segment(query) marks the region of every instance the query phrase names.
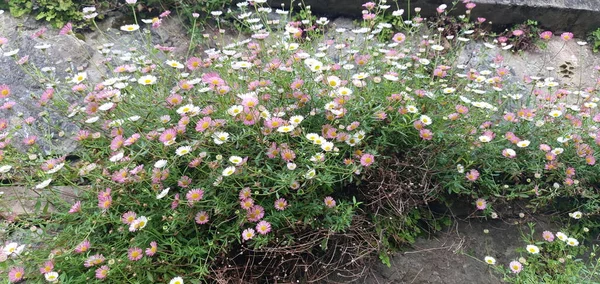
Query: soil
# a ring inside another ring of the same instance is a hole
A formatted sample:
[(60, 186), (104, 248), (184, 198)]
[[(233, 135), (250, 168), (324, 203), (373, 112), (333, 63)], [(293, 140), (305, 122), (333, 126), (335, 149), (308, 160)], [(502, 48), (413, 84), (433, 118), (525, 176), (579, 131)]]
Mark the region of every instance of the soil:
[[(483, 261), (485, 256), (493, 256), (497, 261), (497, 265), (505, 265), (521, 256), (515, 252), (515, 248), (524, 246), (523, 235), (529, 235), (531, 231), (528, 225), (529, 222), (535, 222), (535, 236), (541, 238), (541, 232), (545, 230), (557, 231), (556, 225), (552, 224), (549, 217), (536, 215), (535, 219), (529, 215), (520, 219), (517, 214), (516, 218), (494, 219), (471, 218), (463, 219), (456, 219), (449, 228), (428, 237), (418, 239), (410, 248), (403, 252), (396, 254), (391, 260), (391, 268), (380, 263), (376, 264), (369, 275), (361, 282), (366, 284), (419, 283), (435, 283), (454, 284), (477, 283), (481, 284), (494, 283), (502, 283), (502, 276), (497, 274), (492, 267)], [(487, 234), (483, 230), (488, 230)]]

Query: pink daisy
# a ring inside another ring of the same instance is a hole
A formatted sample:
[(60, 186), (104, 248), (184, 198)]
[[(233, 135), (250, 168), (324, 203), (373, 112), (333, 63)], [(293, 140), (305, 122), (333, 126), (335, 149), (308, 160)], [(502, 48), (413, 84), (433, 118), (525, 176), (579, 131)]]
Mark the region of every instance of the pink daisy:
[(86, 267), (90, 267), (101, 264), (103, 261), (104, 263), (105, 257), (101, 254), (96, 254), (89, 257), (88, 257), (84, 263), (85, 268)]
[(242, 236), (243, 240), (247, 241), (248, 240), (252, 239), (255, 235), (255, 233), (254, 229), (250, 228), (247, 229), (246, 229), (242, 232)]
[(274, 206), (276, 210), (281, 211), (285, 210), (288, 205), (287, 201), (283, 198), (280, 198), (275, 201)]
[(98, 279), (103, 279), (107, 277), (109, 270), (110, 270), (108, 266), (104, 265), (95, 270), (95, 277)]
[(331, 197), (329, 196), (324, 199), (324, 201), (325, 205), (330, 208), (332, 208), (336, 206), (336, 201)]
[(241, 201), (240, 200), (240, 205), (243, 209), (248, 210), (254, 206), (254, 200), (251, 198), (247, 198)]
[(466, 175), (467, 180), (472, 181), (476, 181), (480, 175), (478, 171), (474, 169), (471, 169)]
[(82, 253), (88, 251), (90, 247), (90, 242), (88, 240), (84, 240), (75, 247), (74, 251), (77, 253)]
[(264, 221), (260, 221), (256, 226), (256, 230), (259, 234), (264, 235), (270, 232), (271, 230), (271, 225), (269, 222), (262, 220)]
[(513, 262), (510, 262), (509, 266), (512, 272), (516, 274), (522, 271), (522, 264), (520, 262), (516, 261), (511, 261)]
[(361, 157), (360, 161), (362, 166), (368, 167), (369, 166), (374, 163), (374, 156), (371, 154), (363, 154)]
[(0, 85), (0, 98), (4, 98), (8, 97), (11, 93), (11, 91), (8, 85), (2, 84), (4, 85)]
[(239, 199), (242, 200), (246, 199), (251, 197), (251, 189), (247, 187), (241, 190), (239, 194)]
[(192, 182), (192, 179), (187, 176), (182, 176), (179, 180), (178, 182), (178, 186), (183, 188), (187, 188)]
[(59, 34), (60, 35), (66, 35), (70, 33), (71, 33), (72, 29), (72, 24), (73, 23), (69, 22), (66, 24), (60, 29)]
[(25, 272), (23, 267), (12, 267), (9, 271), (8, 275), (9, 277), (9, 282), (12, 283), (16, 283), (22, 280), (24, 276)]
[(393, 41), (397, 43), (401, 43), (405, 41), (406, 37), (403, 33), (396, 33), (392, 38)]
[(480, 198), (478, 199), (477, 199), (475, 203), (476, 203), (476, 207), (478, 210), (482, 210), (486, 209), (487, 205), (487, 203), (484, 199)]
[(553, 233), (549, 231), (544, 231), (542, 234), (543, 239), (549, 242), (552, 242), (553, 241), (555, 237)]
[(247, 217), (250, 222), (254, 222), (258, 221), (264, 217), (264, 209), (262, 206), (258, 205), (255, 205), (247, 211)]
[(145, 250), (145, 253), (146, 255), (151, 257), (155, 255), (157, 251), (157, 243), (154, 241), (153, 240), (150, 244), (150, 247)]
[(195, 220), (197, 224), (204, 224), (208, 223), (209, 219), (207, 212), (203, 211), (201, 211), (196, 214)]
[(419, 132), (419, 136), (424, 140), (432, 140), (433, 136), (433, 132), (428, 129), (421, 129)]
[(78, 202), (74, 203), (68, 212), (69, 213), (71, 214), (76, 213), (81, 211), (81, 201), (76, 201)]
[(121, 219), (123, 223), (129, 225), (136, 219), (137, 215), (136, 213), (132, 211), (129, 211), (123, 214)]
[(142, 249), (135, 247), (134, 248), (130, 248), (128, 251), (128, 259), (132, 261), (136, 261), (140, 260), (143, 256), (143, 254)]
[(45, 274), (53, 271), (54, 267), (54, 265), (52, 261), (48, 261), (44, 263), (44, 264), (39, 270), (41, 274)]
[(187, 200), (190, 205), (194, 203), (195, 202), (202, 200), (203, 198), (204, 191), (201, 189), (194, 189), (187, 192), (186, 197)]

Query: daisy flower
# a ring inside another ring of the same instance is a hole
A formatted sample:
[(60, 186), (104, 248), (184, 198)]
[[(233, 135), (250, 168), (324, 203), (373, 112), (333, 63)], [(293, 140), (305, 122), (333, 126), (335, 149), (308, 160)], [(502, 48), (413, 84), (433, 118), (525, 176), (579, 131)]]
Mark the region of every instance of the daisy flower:
[(90, 246), (91, 246), (89, 241), (88, 240), (84, 240), (75, 247), (74, 252), (79, 253), (83, 253), (89, 250)]
[(108, 266), (104, 265), (95, 270), (95, 277), (98, 279), (103, 279), (107, 277), (109, 270), (110, 270)]
[(553, 241), (555, 237), (553, 233), (549, 231), (544, 231), (542, 234), (543, 239), (549, 242), (552, 242)]
[(201, 211), (197, 213), (195, 217), (195, 222), (198, 224), (204, 224), (208, 223), (209, 219), (208, 213), (204, 211)]
[(8, 279), (10, 283), (16, 283), (22, 280), (24, 276), (25, 272), (23, 267), (13, 267), (9, 270), (8, 277), (9, 275), (9, 279)]
[(510, 262), (509, 266), (512, 272), (516, 274), (520, 272), (521, 272), (522, 268), (522, 264), (520, 262), (516, 261), (511, 261), (513, 262)]
[(574, 211), (576, 212), (569, 213), (569, 216), (574, 219), (579, 219), (583, 216), (582, 213), (583, 212), (578, 211)]
[(167, 60), (165, 63), (170, 66), (178, 69), (183, 69), (185, 66), (182, 64), (176, 61), (172, 60)]
[(477, 199), (475, 203), (476, 203), (476, 206), (478, 210), (482, 210), (486, 209), (487, 205), (487, 202), (482, 198), (478, 198), (480, 199)]
[(184, 146), (177, 148), (176, 153), (179, 156), (183, 156), (191, 152), (192, 148), (191, 146)]
[(259, 234), (264, 235), (270, 232), (271, 230), (271, 225), (269, 222), (262, 220), (264, 221), (260, 221), (256, 226), (256, 230)]
[(125, 25), (120, 27), (120, 30), (124, 31), (128, 31), (129, 32), (139, 30), (139, 25), (133, 24), (129, 25)]
[(75, 84), (78, 84), (85, 80), (87, 77), (87, 73), (85, 72), (81, 72), (77, 74), (72, 78), (71, 82)]
[(250, 228), (247, 229), (246, 229), (242, 232), (242, 236), (243, 240), (247, 241), (248, 240), (252, 239), (255, 235), (255, 233), (254, 229)]
[(188, 202), (190, 205), (194, 203), (195, 202), (202, 200), (204, 193), (205, 192), (201, 189), (194, 189), (189, 191), (188, 191), (186, 195), (186, 200), (187, 198)]
[(285, 209), (288, 205), (287, 201), (283, 198), (280, 198), (275, 201), (274, 206), (276, 210), (281, 211), (285, 210)]
[(44, 263), (44, 264), (39, 270), (41, 274), (45, 274), (53, 271), (54, 269), (54, 265), (52, 261), (48, 261)]
[(528, 140), (523, 140), (517, 143), (518, 148), (519, 147), (522, 148), (527, 147), (530, 143), (530, 141)]
[(60, 275), (56, 272), (47, 272), (49, 273), (45, 273), (44, 276), (47, 281), (53, 283), (58, 281), (58, 276)]
[(557, 232), (556, 235), (556, 236), (559, 240), (564, 241), (566, 242), (568, 238), (567, 235), (561, 232)]
[(128, 211), (122, 215), (121, 221), (125, 224), (129, 225), (133, 223), (136, 219), (137, 215), (136, 213), (132, 211)]
[(325, 205), (330, 208), (332, 208), (336, 206), (336, 201), (331, 197), (329, 196), (324, 199), (324, 201)]
[(145, 253), (146, 255), (151, 257), (155, 255), (157, 251), (157, 243), (154, 241), (153, 240), (150, 244), (150, 247), (145, 250)]
[(486, 256), (484, 259), (484, 261), (488, 264), (492, 265), (496, 264), (496, 259), (490, 256)]
[(226, 168), (225, 168), (222, 173), (222, 176), (228, 176), (232, 175), (235, 171), (236, 170), (235, 166), (230, 166)]
[(526, 248), (527, 251), (532, 254), (538, 254), (540, 251), (539, 247), (538, 247), (534, 245), (527, 245)]
[(140, 260), (143, 256), (143, 254), (142, 249), (135, 247), (128, 249), (128, 259), (132, 261), (136, 261)]
[(215, 132), (213, 135), (213, 140), (215, 144), (220, 145), (224, 143), (228, 140), (229, 137), (229, 133), (225, 132)]
[(467, 180), (472, 181), (476, 181), (480, 175), (478, 171), (474, 169), (471, 169), (466, 175)]
[(142, 85), (151, 85), (156, 83), (157, 79), (158, 78), (152, 75), (146, 75), (141, 77), (140, 77), (137, 82)]
[(573, 246), (578, 246), (579, 244), (578, 240), (574, 238), (568, 238), (566, 241), (567, 245), (571, 246), (575, 247)]
[(363, 154), (361, 157), (360, 161), (362, 166), (368, 167), (369, 166), (374, 163), (374, 156), (371, 154)]

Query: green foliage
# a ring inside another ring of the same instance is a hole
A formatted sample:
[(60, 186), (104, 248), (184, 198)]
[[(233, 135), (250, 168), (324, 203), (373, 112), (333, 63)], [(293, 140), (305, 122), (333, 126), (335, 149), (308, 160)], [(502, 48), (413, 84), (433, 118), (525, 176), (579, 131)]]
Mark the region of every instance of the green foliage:
[(35, 1), (13, 0), (9, 0), (9, 9), (12, 16), (20, 17), (26, 14), (32, 14), (36, 20), (42, 20), (48, 22), (52, 26), (57, 28), (61, 27), (69, 21), (77, 23), (83, 21), (83, 14), (80, 10), (90, 1), (78, 2), (74, 2), (71, 0), (39, 0)]
[(593, 42), (593, 50), (594, 52), (598, 52), (600, 49), (600, 28), (599, 28), (589, 34), (589, 40)]
[(517, 260), (523, 268), (519, 271), (515, 271), (505, 266), (496, 266), (496, 270), (504, 274), (504, 280), (511, 283), (600, 283), (600, 258), (597, 254), (598, 248), (596, 244), (590, 245), (586, 242), (590, 237), (589, 228), (578, 229), (574, 227), (556, 233), (545, 231), (544, 233), (553, 238), (545, 240), (541, 232), (535, 233), (534, 224), (530, 224), (530, 234), (523, 234), (524, 247), (517, 250), (522, 256)]

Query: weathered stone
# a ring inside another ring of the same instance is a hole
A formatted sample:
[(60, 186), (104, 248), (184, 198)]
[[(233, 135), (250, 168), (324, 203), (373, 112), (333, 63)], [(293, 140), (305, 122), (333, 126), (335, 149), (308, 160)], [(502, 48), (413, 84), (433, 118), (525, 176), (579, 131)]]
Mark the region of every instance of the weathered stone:
[(0, 196), (0, 219), (5, 218), (12, 214), (21, 215), (28, 215), (32, 214), (43, 215), (45, 209), (47, 209), (46, 213), (55, 212), (55, 206), (48, 200), (58, 200), (67, 204), (73, 203), (77, 198), (80, 189), (69, 186), (51, 186), (47, 188), (39, 190), (36, 190), (31, 187), (17, 186), (10, 186), (0, 188), (1, 195)]
[[(600, 7), (596, 0), (472, 0), (477, 6), (472, 11), (472, 17), (483, 17), (492, 22), (496, 30), (502, 30), (511, 25), (522, 23), (530, 19), (538, 21), (542, 27), (555, 31), (570, 31), (583, 38), (587, 33), (594, 30), (600, 26)], [(369, 1), (363, 0), (305, 0), (304, 3), (311, 6), (312, 10), (315, 14), (327, 16), (331, 18), (341, 17), (350, 17), (357, 18), (361, 16), (362, 4)], [(412, 0), (410, 1), (399, 1), (398, 7), (405, 10), (404, 18), (411, 18), (415, 16), (414, 7), (421, 7), (420, 16), (428, 18), (436, 15), (436, 7), (442, 4), (452, 6), (449, 0)], [(280, 8), (282, 4), (289, 5), (289, 1), (277, 0), (269, 2), (272, 7)], [(460, 1), (454, 14), (464, 14), (466, 9)], [(388, 0), (389, 10), (396, 9), (396, 4)]]
[[(121, 25), (134, 23), (121, 14), (113, 14), (106, 20), (99, 23), (100, 31), (85, 34), (83, 41), (74, 36), (60, 36), (56, 30), (50, 29), (41, 37), (32, 39), (31, 35), (43, 28), (43, 23), (35, 21), (29, 17), (17, 18), (11, 17), (8, 13), (0, 14), (0, 36), (8, 38), (8, 43), (0, 50), (2, 54), (11, 50), (20, 49), (15, 56), (0, 56), (0, 84), (9, 84), (12, 94), (8, 98), (0, 99), (0, 105), (7, 101), (13, 101), (17, 104), (10, 110), (0, 110), (0, 119), (5, 119), (9, 121), (10, 130), (15, 132), (11, 144), (23, 153), (29, 148), (21, 142), (28, 136), (38, 136), (37, 144), (45, 155), (67, 155), (75, 150), (76, 144), (72, 138), (79, 128), (66, 117), (65, 109), (50, 105), (41, 107), (38, 99), (46, 89), (47, 85), (57, 85), (69, 82), (74, 73), (83, 71), (87, 72), (89, 82), (96, 83), (103, 81), (110, 72), (102, 62), (103, 57), (100, 53), (106, 43), (115, 43), (110, 49), (113, 54), (113, 64), (124, 63), (119, 58), (121, 54), (125, 54), (133, 47), (149, 55), (156, 44), (176, 47), (173, 56), (183, 57), (187, 51), (189, 41), (186, 32), (176, 17), (164, 19), (159, 29), (149, 29), (148, 25), (142, 23), (142, 30), (151, 30), (152, 40), (143, 31), (129, 33), (118, 30)], [(49, 80), (41, 81), (30, 76), (30, 72), (36, 72), (45, 67), (54, 67), (54, 71), (48, 73)], [(80, 100), (80, 97), (70, 96), (59, 98), (55, 95), (55, 100), (67, 105)], [(30, 56), (26, 65), (19, 65), (15, 62), (24, 56)], [(24, 124), (24, 118), (33, 117), (37, 119), (32, 125)], [(161, 52), (152, 52), (156, 56), (165, 60), (168, 56)], [(50, 48), (44, 49), (35, 48), (48, 43)]]
[(578, 44), (576, 40), (566, 42), (558, 37), (554, 37), (546, 43), (546, 48), (524, 53), (518, 53), (511, 51), (506, 51), (499, 48), (489, 49), (479, 42), (469, 42), (460, 55), (457, 63), (466, 65), (470, 68), (481, 70), (489, 68), (489, 66), (498, 55), (505, 57), (502, 64), (509, 67), (513, 76), (513, 83), (517, 83), (522, 82), (524, 76), (536, 76), (544, 78), (551, 77), (556, 81), (571, 88), (582, 90), (587, 87), (591, 87), (595, 86), (600, 74), (594, 70), (596, 66), (600, 66), (600, 58), (594, 54), (589, 46), (582, 46)]

